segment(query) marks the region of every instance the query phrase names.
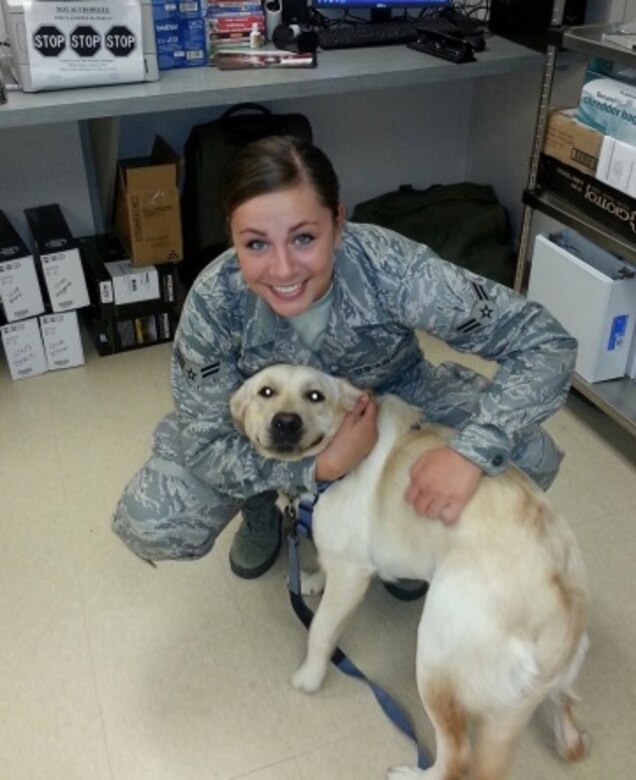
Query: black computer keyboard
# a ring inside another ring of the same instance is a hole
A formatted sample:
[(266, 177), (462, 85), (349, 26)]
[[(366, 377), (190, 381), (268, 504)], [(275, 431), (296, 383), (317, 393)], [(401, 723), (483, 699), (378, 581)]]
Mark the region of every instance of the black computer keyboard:
[(392, 21), (388, 22), (332, 26), (318, 31), (318, 39), (321, 49), (338, 49), (377, 46), (397, 44), (403, 44), (417, 40), (418, 36), (414, 22), (402, 21)]

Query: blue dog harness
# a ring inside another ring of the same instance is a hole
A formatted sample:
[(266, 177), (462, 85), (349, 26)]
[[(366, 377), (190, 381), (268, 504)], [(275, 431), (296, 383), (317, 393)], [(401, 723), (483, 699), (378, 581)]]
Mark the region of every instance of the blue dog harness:
[[(319, 493), (315, 496), (301, 499), (296, 510), (290, 505), (285, 510), (290, 521), (288, 535), (288, 556), (290, 601), (295, 612), (307, 629), (310, 625), (314, 614), (302, 598), (299, 556), (298, 549), (301, 535), (310, 540), (312, 539), (313, 510), (321, 495), (333, 482), (319, 483)], [(343, 673), (363, 681), (369, 685), (376, 699), (384, 712), (399, 730), (415, 743), (418, 753), (418, 768), (427, 770), (433, 763), (427, 752), (419, 743), (409, 718), (390, 695), (380, 686), (367, 678), (361, 670), (356, 667), (340, 648), (336, 647), (330, 659)]]

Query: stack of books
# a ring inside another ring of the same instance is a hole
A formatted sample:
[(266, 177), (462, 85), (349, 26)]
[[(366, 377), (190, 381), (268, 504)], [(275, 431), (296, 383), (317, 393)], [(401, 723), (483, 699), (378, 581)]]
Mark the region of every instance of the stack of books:
[(265, 34), (265, 16), (261, 3), (248, 0), (208, 0), (206, 18), (209, 59), (211, 65), (215, 65), (218, 53), (230, 49), (234, 52), (241, 49), (249, 50), (250, 46), (250, 35), (255, 29), (260, 35), (262, 41)]

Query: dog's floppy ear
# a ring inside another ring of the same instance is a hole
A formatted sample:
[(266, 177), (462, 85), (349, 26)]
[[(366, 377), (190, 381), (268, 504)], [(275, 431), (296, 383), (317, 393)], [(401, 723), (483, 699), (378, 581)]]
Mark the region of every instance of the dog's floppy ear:
[(251, 394), (250, 387), (252, 383), (248, 380), (241, 385), (234, 393), (231, 397), (229, 405), (232, 418), (236, 428), (243, 434), (245, 434), (244, 423), (244, 417)]
[(337, 382), (341, 405), (344, 409), (347, 412), (351, 411), (360, 397), (367, 392), (356, 387), (346, 379), (339, 378), (335, 381)]

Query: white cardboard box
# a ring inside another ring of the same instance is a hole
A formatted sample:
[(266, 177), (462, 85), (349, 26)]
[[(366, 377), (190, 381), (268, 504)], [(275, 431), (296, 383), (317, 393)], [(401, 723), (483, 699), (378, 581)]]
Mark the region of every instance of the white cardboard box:
[(40, 325), (47, 363), (49, 371), (83, 365), (85, 361), (77, 314), (74, 310), (65, 313), (48, 314), (40, 317)]
[(141, 302), (160, 298), (159, 276), (157, 270), (154, 266), (135, 266), (130, 259), (108, 262), (105, 265), (112, 279), (114, 302), (118, 306)]
[(596, 174), (596, 178), (633, 198), (636, 197), (636, 147), (632, 145), (605, 135), (602, 142)]
[(44, 304), (32, 254), (11, 260), (0, 262), (0, 296), (7, 321), (10, 322), (35, 316), (44, 311)]
[(624, 376), (636, 317), (636, 278), (633, 267), (595, 245), (574, 231), (564, 230), (551, 237), (540, 235), (536, 236), (529, 283), (528, 298), (542, 303), (579, 342), (579, 346), (576, 368), (577, 373), (590, 383)]
[(74, 248), (68, 250), (47, 254), (41, 254), (40, 260), (47, 290), (53, 311), (59, 312), (77, 309), (89, 305), (90, 301), (78, 249)]
[(14, 381), (20, 379), (47, 372), (47, 364), (37, 317), (1, 326), (0, 330), (11, 376)]

